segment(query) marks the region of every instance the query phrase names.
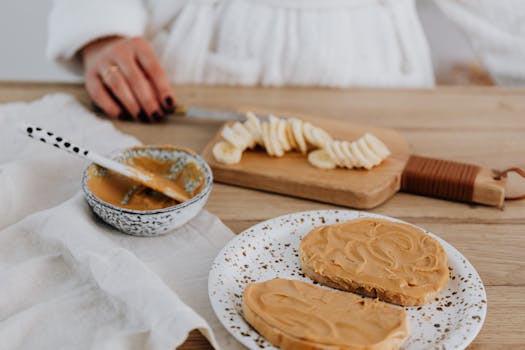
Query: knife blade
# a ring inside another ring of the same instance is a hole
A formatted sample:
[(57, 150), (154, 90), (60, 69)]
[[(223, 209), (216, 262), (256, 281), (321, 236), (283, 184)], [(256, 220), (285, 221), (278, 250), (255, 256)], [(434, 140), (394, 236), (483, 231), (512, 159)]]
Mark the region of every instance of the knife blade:
[(231, 111), (211, 109), (191, 106), (192, 107), (177, 106), (175, 113), (177, 115), (181, 115), (188, 118), (199, 120), (222, 121), (241, 121), (245, 120), (244, 112), (242, 113)]

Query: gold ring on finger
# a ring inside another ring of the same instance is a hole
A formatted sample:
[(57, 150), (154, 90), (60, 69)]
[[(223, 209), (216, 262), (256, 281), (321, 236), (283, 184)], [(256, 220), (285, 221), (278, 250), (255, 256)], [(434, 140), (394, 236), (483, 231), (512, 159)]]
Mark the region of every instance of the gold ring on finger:
[(109, 65), (111, 66), (106, 67), (101, 71), (101, 75), (102, 79), (104, 82), (108, 82), (114, 74), (120, 71), (120, 68), (116, 65)]

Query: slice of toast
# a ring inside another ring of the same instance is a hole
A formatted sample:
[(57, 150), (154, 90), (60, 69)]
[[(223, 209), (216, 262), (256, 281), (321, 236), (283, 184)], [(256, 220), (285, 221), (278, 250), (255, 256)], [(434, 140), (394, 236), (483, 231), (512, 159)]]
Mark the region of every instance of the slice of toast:
[(304, 282), (284, 279), (274, 279), (265, 282), (253, 283), (246, 287), (243, 296), (243, 314), (245, 319), (263, 336), (272, 344), (282, 349), (307, 350), (334, 350), (338, 349), (353, 350), (394, 350), (399, 348), (408, 335), (408, 321), (404, 308), (385, 303), (375, 299), (364, 299), (354, 294), (328, 289)]
[(317, 227), (304, 237), (300, 246), (300, 256), (303, 272), (312, 279), (324, 285), (405, 306), (422, 305), (432, 300), (435, 295), (443, 290), (448, 282), (449, 276), (446, 253), (441, 244), (421, 230), (411, 225), (379, 219), (365, 218), (339, 224)]

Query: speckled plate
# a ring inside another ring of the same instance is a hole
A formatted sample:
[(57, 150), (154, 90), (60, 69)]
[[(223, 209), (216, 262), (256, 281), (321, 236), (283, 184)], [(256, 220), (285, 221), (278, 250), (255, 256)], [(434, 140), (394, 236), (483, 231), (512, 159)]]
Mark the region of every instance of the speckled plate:
[[(275, 349), (251, 327), (242, 317), (242, 294), (246, 285), (252, 282), (269, 280), (278, 277), (313, 282), (301, 272), (298, 249), (302, 237), (315, 227), (363, 217), (381, 218), (393, 221), (402, 222), (396, 219), (364, 212), (344, 210), (327, 210), (296, 213), (279, 217), (262, 222), (239, 234), (224, 247), (215, 260), (209, 275), (209, 295), (214, 311), (227, 330), (238, 340), (250, 349)], [(408, 307), (407, 312), (410, 319), (410, 336), (401, 349), (463, 349), (474, 339), (480, 330), (485, 318), (487, 305), (485, 289), (477, 272), (468, 260), (452, 246), (430, 232), (425, 231), (443, 245), (447, 253), (451, 279), (446, 288), (433, 302), (422, 307)]]

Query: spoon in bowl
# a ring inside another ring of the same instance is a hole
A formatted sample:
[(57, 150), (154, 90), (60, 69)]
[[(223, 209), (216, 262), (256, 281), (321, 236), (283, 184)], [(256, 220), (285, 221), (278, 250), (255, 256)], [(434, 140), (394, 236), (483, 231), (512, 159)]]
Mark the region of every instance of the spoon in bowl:
[(179, 202), (183, 202), (189, 200), (189, 196), (181, 186), (161, 176), (153, 173), (145, 169), (117, 162), (112, 160), (92, 151), (74, 144), (60, 136), (55, 135), (54, 133), (37, 126), (31, 125), (24, 125), (23, 129), (27, 136), (75, 155), (82, 158), (87, 159), (100, 166), (132, 179), (141, 184)]

